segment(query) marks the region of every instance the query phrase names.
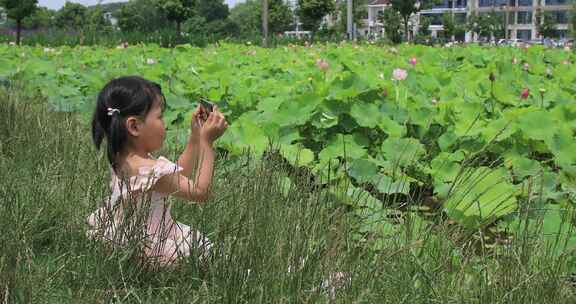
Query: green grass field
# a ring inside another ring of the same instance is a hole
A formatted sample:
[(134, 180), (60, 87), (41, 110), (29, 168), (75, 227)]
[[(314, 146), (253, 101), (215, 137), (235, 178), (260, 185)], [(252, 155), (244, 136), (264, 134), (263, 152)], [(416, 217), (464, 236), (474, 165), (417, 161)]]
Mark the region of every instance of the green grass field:
[[(117, 250), (109, 254), (98, 244), (85, 238), (85, 218), (108, 192), (108, 164), (103, 153), (97, 153), (91, 145), (89, 127), (72, 114), (47, 111), (46, 100), (25, 94), (25, 87), (0, 88), (0, 303), (314, 303), (318, 302), (367, 303), (575, 303), (576, 289), (569, 279), (570, 252), (557, 256), (538, 233), (512, 238), (506, 246), (477, 246), (483, 242), (444, 222), (427, 229), (417, 228), (408, 216), (401, 219), (401, 233), (390, 236), (377, 251), (370, 236), (359, 240), (353, 236), (354, 221), (348, 206), (324, 189), (310, 190), (301, 174), (296, 177), (303, 181), (287, 189), (283, 181), (285, 176), (300, 173), (291, 172), (273, 157), (259, 160), (245, 156), (237, 158), (218, 157), (214, 185), (215, 199), (201, 208), (175, 200), (175, 218), (205, 233), (227, 253), (216, 257), (206, 264), (200, 264), (194, 255), (178, 269), (159, 272), (147, 272), (135, 263), (129, 250)], [(351, 275), (351, 282), (333, 295), (316, 287), (334, 271), (345, 271)], [(180, 151), (165, 150), (158, 153), (174, 160)]]

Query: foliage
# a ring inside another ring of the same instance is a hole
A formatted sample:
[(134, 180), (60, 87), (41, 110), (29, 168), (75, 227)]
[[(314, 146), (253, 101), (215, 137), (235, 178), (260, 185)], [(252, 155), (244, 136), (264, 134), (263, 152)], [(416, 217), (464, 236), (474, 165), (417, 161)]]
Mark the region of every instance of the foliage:
[(78, 29), (83, 29), (84, 25), (85, 25), (88, 18), (88, 11), (86, 7), (80, 4), (71, 2), (66, 2), (66, 4), (57, 12), (55, 20), (56, 26), (63, 28), (75, 30)]
[(8, 17), (16, 21), (17, 25), (17, 39), (16, 43), (20, 45), (20, 35), (22, 27), (22, 23), (24, 19), (34, 13), (37, 8), (37, 0), (0, 0), (0, 6), (4, 7), (6, 11)]
[(228, 5), (224, 4), (224, 0), (198, 0), (196, 6), (196, 14), (202, 17), (209, 23), (213, 21), (226, 19), (228, 17), (229, 13)]
[(120, 7), (114, 14), (118, 21), (118, 25), (121, 31), (126, 32), (151, 32), (159, 29), (168, 27), (165, 13), (158, 9), (155, 4), (155, 0), (133, 0)]
[(451, 13), (444, 13), (442, 17), (443, 33), (445, 39), (450, 40), (455, 36), (456, 32), (456, 26), (454, 18), (454, 15)]
[(181, 32), (181, 24), (194, 14), (196, 2), (195, 0), (157, 0), (156, 4), (159, 9), (165, 13), (167, 19), (176, 23), (176, 28), (177, 32)]
[(24, 28), (29, 29), (44, 29), (49, 28), (53, 26), (53, 19), (56, 14), (56, 12), (47, 8), (43, 7), (38, 7), (31, 15), (23, 19), (22, 24)]
[(256, 0), (247, 0), (247, 1), (239, 3), (233, 7), (230, 11), (230, 20), (235, 23), (239, 27), (239, 31), (242, 36), (249, 36), (259, 34), (261, 31), (261, 6), (260, 1)]
[(391, 9), (387, 9), (382, 12), (379, 12), (378, 18), (381, 23), (384, 24), (384, 29), (386, 36), (392, 43), (400, 43), (402, 40), (402, 30), (401, 32), (402, 20), (400, 14), (395, 10)]
[(317, 31), (319, 28), (323, 18), (327, 15), (334, 12), (336, 8), (336, 4), (334, 0), (298, 0), (298, 7), (297, 12), (303, 25), (304, 29), (313, 31)]
[[(202, 49), (181, 45), (169, 50), (153, 46), (139, 46), (122, 49), (86, 48), (46, 50), (42, 48), (17, 48), (0, 45), (0, 77), (20, 79), (30, 84), (32, 90), (46, 96), (49, 104), (56, 111), (77, 111), (83, 116), (90, 113), (94, 96), (107, 80), (120, 75), (135, 74), (162, 83), (169, 104), (165, 115), (169, 142), (178, 142), (199, 96), (205, 96), (218, 103), (229, 119), (230, 127), (218, 146), (235, 156), (248, 148), (260, 157), (271, 139), (280, 145), (279, 152), (290, 165), (305, 168), (324, 180), (322, 170), (331, 162), (337, 162), (330, 175), (334, 181), (353, 184), (356, 190), (367, 191), (375, 201), (393, 195), (407, 203), (418, 193), (426, 193), (427, 198), (442, 203), (449, 216), (466, 227), (487, 227), (515, 211), (516, 202), (531, 198), (522, 190), (534, 183), (544, 205), (567, 201), (576, 194), (576, 142), (574, 138), (576, 110), (572, 103), (576, 78), (573, 53), (565, 50), (552, 50), (535, 46), (525, 50), (508, 48), (490, 49), (469, 45), (464, 48), (429, 48), (403, 45), (393, 49), (371, 46), (355, 47), (350, 44), (307, 47), (289, 46), (266, 51), (256, 46), (221, 44)], [(465, 176), (486, 177), (482, 192), (476, 186), (480, 182), (466, 183)], [(470, 196), (455, 197), (450, 189), (469, 189)], [(392, 79), (394, 69), (403, 69), (408, 77)], [(500, 193), (514, 194), (513, 200), (496, 201)], [(301, 149), (306, 162), (298, 166), (295, 155)], [(521, 97), (524, 87), (539, 93)], [(328, 68), (317, 67), (318, 58), (326, 60)], [(479, 168), (468, 175), (460, 172), (464, 169)], [(529, 63), (529, 70), (517, 62)], [(506, 183), (493, 182), (505, 178)]]
[[(367, 17), (367, 5), (372, 1), (366, 0), (354, 0), (353, 3), (353, 23), (357, 25), (358, 28), (363, 27), (362, 23)], [(338, 30), (341, 32), (345, 33), (347, 29), (347, 0), (340, 0), (337, 5), (340, 22), (339, 21)]]
[(504, 20), (505, 16), (499, 13), (492, 11), (492, 12), (475, 15), (470, 15), (468, 19), (466, 27), (470, 31), (478, 35), (483, 38), (489, 39), (493, 37), (496, 38), (500, 38), (504, 37), (505, 33), (505, 22)]
[[(470, 236), (456, 226), (405, 207), (406, 212), (383, 207), (360, 190), (348, 201), (346, 192), (326, 193), (336, 185), (313, 189), (305, 182), (309, 176), (290, 170), (271, 154), (267, 158), (233, 157), (218, 153), (215, 163), (213, 185), (214, 199), (200, 207), (177, 199), (168, 199), (174, 219), (194, 227), (218, 246), (208, 263), (199, 263), (197, 249), (177, 267), (165, 271), (148, 272), (134, 259), (133, 248), (111, 248), (87, 239), (85, 219), (109, 194), (110, 174), (105, 157), (94, 152), (86, 124), (78, 123), (78, 115), (48, 111), (44, 99), (28, 88), (13, 83), (0, 85), (0, 137), (2, 141), (0, 152), (0, 197), (0, 281), (3, 287), (2, 298), (5, 303), (133, 303), (334, 303), (402, 303), (409, 299), (411, 303), (574, 303), (576, 299), (570, 277), (576, 262), (573, 247), (576, 238), (570, 228), (570, 211), (562, 205), (540, 206), (536, 200), (521, 204), (526, 211), (513, 218), (500, 229), (514, 232), (512, 237), (490, 241), (491, 229)], [(318, 289), (332, 273), (341, 271), (353, 277), (342, 289)], [(181, 146), (161, 149), (157, 154), (175, 160), (182, 151)], [(85, 52), (87, 48), (76, 48), (75, 52)]]
[(429, 8), (438, 1), (436, 0), (390, 0), (391, 8), (399, 13), (403, 21), (404, 29), (404, 37), (407, 42), (410, 38), (409, 20), (412, 15), (418, 13), (422, 9)]
[(420, 16), (420, 21), (418, 30), (418, 34), (423, 37), (429, 37), (431, 33), (429, 27), (430, 27), (431, 21), (429, 17), (425, 16)]
[(537, 30), (540, 36), (544, 38), (549, 38), (554, 36), (556, 32), (556, 22), (553, 15), (549, 12), (542, 12), (540, 9), (535, 16), (535, 22)]
[[(242, 37), (248, 37), (260, 35), (261, 31), (262, 19), (261, 10), (262, 12), (261, 1), (257, 0), (249, 0), (245, 2), (239, 3), (231, 9), (230, 16), (231, 21), (237, 25), (239, 29), (238, 31)], [(269, 0), (268, 2), (269, 16), (269, 33), (282, 33), (287, 30), (289, 30), (293, 23), (293, 13), (288, 5), (282, 0)]]

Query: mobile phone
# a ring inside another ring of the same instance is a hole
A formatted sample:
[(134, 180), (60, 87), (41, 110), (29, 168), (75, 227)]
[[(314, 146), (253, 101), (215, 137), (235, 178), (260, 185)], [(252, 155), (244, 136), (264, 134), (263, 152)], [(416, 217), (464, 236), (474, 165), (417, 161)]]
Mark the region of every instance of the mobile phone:
[(201, 106), (209, 113), (210, 113), (214, 110), (213, 109), (214, 104), (210, 102), (205, 99), (201, 99), (200, 102)]

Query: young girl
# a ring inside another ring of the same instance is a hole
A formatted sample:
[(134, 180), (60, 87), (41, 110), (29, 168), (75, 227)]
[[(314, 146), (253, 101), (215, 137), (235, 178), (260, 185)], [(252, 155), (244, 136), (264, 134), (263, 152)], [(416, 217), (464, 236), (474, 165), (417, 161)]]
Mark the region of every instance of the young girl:
[[(174, 265), (183, 258), (190, 255), (191, 250), (199, 249), (202, 257), (206, 257), (212, 244), (199, 233), (188, 226), (173, 220), (166, 198), (170, 195), (192, 202), (203, 203), (211, 199), (210, 186), (213, 174), (214, 160), (213, 143), (224, 133), (228, 126), (224, 116), (215, 105), (212, 112), (208, 113), (199, 105), (192, 116), (191, 133), (186, 147), (175, 164), (162, 156), (155, 158), (150, 154), (161, 148), (166, 134), (162, 115), (166, 106), (166, 102), (159, 85), (139, 77), (134, 76), (118, 78), (110, 81), (99, 93), (92, 123), (92, 138), (98, 150), (106, 137), (107, 155), (111, 168), (111, 185), (112, 194), (102, 206), (88, 217), (89, 237), (105, 241), (114, 245), (136, 244), (142, 251), (144, 259), (156, 265)], [(193, 179), (188, 178), (193, 171), (197, 171)]]

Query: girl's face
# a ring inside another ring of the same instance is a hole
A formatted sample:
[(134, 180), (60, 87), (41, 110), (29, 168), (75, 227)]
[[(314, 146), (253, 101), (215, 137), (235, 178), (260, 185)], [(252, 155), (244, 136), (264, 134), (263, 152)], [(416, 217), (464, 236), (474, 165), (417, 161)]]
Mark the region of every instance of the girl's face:
[(162, 146), (166, 134), (165, 125), (163, 119), (163, 111), (161, 106), (161, 102), (154, 102), (151, 110), (150, 110), (141, 126), (140, 135), (138, 140), (148, 152), (159, 150)]

